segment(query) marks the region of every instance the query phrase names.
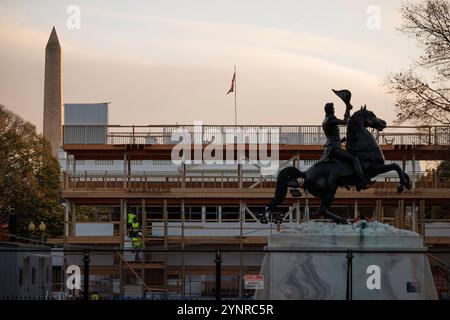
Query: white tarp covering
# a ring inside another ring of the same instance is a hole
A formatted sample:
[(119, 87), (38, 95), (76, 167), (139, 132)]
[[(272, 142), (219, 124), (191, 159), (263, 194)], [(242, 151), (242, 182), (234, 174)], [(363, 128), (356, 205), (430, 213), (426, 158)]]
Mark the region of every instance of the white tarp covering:
[(114, 234), (114, 224), (110, 223), (77, 223), (76, 226), (75, 230), (76, 236), (113, 236)]

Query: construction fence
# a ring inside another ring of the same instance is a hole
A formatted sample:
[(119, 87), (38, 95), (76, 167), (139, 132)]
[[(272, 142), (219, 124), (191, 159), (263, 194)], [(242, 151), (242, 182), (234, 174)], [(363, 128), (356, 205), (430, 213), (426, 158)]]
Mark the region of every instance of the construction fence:
[[(299, 261), (295, 277), (314, 277), (306, 267), (314, 257), (323, 256), (332, 257), (333, 265), (324, 266), (342, 283), (337, 299), (361, 299), (358, 293), (362, 284), (366, 281), (366, 274), (359, 269), (362, 261), (366, 261), (368, 256), (380, 257), (384, 255), (393, 256), (399, 261), (405, 257), (419, 256), (427, 257), (439, 299), (449, 299), (450, 269), (448, 263), (450, 259), (450, 250), (437, 249), (407, 250), (306, 249), (302, 250), (244, 249), (211, 248), (183, 249), (158, 249), (128, 250), (88, 248), (81, 249), (53, 248), (42, 245), (42, 249), (10, 248), (0, 247), (0, 263), (0, 300), (131, 300), (240, 300), (260, 298), (274, 298), (268, 294), (279, 281), (278, 273), (283, 271), (278, 263), (295, 259)], [(423, 285), (413, 281), (406, 284), (405, 291), (416, 295), (424, 291)], [(317, 265), (313, 268), (322, 269), (322, 265)], [(286, 283), (286, 288), (292, 284)]]

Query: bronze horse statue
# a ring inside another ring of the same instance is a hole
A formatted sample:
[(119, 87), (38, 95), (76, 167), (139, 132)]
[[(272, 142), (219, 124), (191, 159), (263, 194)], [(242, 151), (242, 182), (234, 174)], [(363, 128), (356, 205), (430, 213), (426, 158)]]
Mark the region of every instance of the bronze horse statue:
[[(332, 213), (329, 209), (332, 204), (337, 188), (342, 187), (349, 188), (356, 185), (357, 179), (355, 172), (351, 163), (338, 159), (331, 159), (310, 168), (304, 172), (295, 167), (286, 167), (279, 172), (277, 179), (277, 183), (274, 197), (266, 208), (266, 212), (257, 216), (262, 223), (268, 223), (269, 220), (278, 224), (282, 222), (284, 215), (275, 211), (285, 198), (289, 187), (299, 188), (298, 179), (303, 178), (303, 187), (305, 191), (320, 199), (320, 208), (316, 214), (332, 219), (335, 223), (348, 224), (347, 220)], [(386, 122), (378, 117), (364, 106), (352, 114), (348, 122), (347, 128), (346, 147), (351, 154), (359, 158), (364, 175), (368, 180), (380, 174), (395, 170), (401, 180), (397, 190), (400, 194), (405, 188), (409, 190), (411, 186), (409, 177), (397, 163), (386, 164), (383, 154), (374, 137), (368, 128), (372, 128), (381, 131), (386, 127)], [(350, 104), (350, 95), (346, 98), (339, 95), (346, 104)]]

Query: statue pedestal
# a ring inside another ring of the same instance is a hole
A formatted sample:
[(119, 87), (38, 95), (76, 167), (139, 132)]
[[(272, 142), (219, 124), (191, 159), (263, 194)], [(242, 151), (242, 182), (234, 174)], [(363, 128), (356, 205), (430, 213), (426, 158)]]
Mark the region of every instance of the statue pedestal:
[[(256, 290), (255, 296), (256, 300), (275, 299), (315, 300), (322, 299), (346, 299), (348, 261), (345, 252), (333, 253), (267, 252), (260, 272), (264, 277), (264, 289)], [(353, 253), (352, 266), (352, 299), (438, 299), (428, 260), (424, 253), (376, 253)], [(377, 222), (370, 222), (363, 228), (350, 225), (337, 225), (333, 223), (306, 222), (293, 229), (270, 236), (267, 250), (348, 250), (391, 250), (406, 251), (423, 250), (422, 238), (416, 233), (410, 231), (397, 229), (388, 225)]]

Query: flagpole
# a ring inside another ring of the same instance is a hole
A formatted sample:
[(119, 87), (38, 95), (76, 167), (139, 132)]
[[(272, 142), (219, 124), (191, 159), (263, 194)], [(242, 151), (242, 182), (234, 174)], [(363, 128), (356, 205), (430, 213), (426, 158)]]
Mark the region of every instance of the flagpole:
[(235, 76), (234, 85), (234, 91), (235, 113), (235, 126), (237, 126), (237, 98), (236, 94), (237, 88), (237, 82), (236, 65), (234, 65), (234, 72)]

